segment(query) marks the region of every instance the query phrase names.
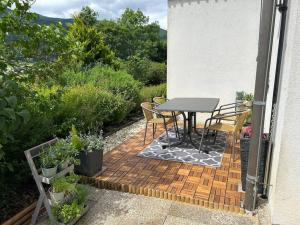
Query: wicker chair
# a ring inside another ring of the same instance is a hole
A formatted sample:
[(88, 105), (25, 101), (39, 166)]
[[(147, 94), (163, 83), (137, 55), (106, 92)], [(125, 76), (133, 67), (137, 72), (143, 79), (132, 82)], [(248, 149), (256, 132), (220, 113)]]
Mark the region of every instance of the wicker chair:
[[(232, 148), (233, 159), (235, 160), (235, 144), (237, 136), (237, 135), (240, 131), (250, 111), (251, 110), (246, 110), (248, 111), (239, 111), (224, 113), (222, 116), (218, 115), (217, 117), (212, 117), (206, 120), (205, 125), (203, 130), (199, 148), (199, 152), (201, 151), (204, 135), (207, 130), (212, 130), (217, 132), (220, 131), (222, 132), (233, 133)], [(232, 124), (222, 122), (227, 120), (227, 118), (235, 118), (234, 123)], [(214, 142), (216, 141), (217, 133), (215, 133)], [(211, 124), (211, 123), (213, 120), (217, 121), (213, 124)], [(208, 153), (207, 149), (204, 152)], [(207, 125), (208, 123), (209, 121), (209, 125)]]
[[(250, 109), (252, 104), (251, 103), (250, 101), (245, 101), (243, 102), (239, 102), (231, 103), (223, 105), (222, 105), (217, 109), (215, 109), (212, 113), (211, 117), (221, 117), (225, 114), (226, 116), (226, 113), (236, 111), (245, 111)], [(236, 116), (227, 116), (229, 117), (224, 117), (223, 120), (230, 121), (234, 121), (236, 120)]]
[[(160, 112), (162, 115), (168, 118), (172, 118), (174, 123), (174, 128), (176, 132), (176, 138), (177, 136), (180, 140), (179, 130), (177, 120), (177, 116), (181, 115), (183, 113), (179, 112), (162, 112), (164, 111)], [(164, 97), (155, 97), (154, 96), (153, 101), (155, 105), (159, 105), (164, 103), (169, 100)]]
[(156, 110), (154, 109), (155, 105), (154, 103), (146, 102), (142, 102), (141, 105), (146, 122), (145, 128), (144, 139), (144, 144), (145, 146), (145, 142), (147, 133), (148, 125), (149, 123), (152, 124), (153, 130), (153, 140), (155, 133), (157, 124), (161, 124), (164, 126), (168, 140), (169, 148), (170, 146), (170, 141), (167, 126), (168, 124), (173, 123), (173, 119), (168, 117), (166, 117)]

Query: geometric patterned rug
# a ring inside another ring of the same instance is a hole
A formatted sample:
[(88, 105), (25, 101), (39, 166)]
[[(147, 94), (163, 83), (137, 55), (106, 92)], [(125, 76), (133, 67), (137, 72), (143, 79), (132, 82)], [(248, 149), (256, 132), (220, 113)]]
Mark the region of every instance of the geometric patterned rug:
[[(183, 144), (172, 148), (167, 147), (163, 149), (162, 146), (166, 146), (168, 144), (168, 140), (165, 131), (159, 138), (154, 140), (151, 144), (138, 154), (138, 156), (143, 157), (164, 160), (176, 161), (181, 162), (194, 164), (199, 165), (216, 167), (220, 167), (226, 145), (227, 138), (227, 134), (223, 132), (218, 132), (217, 138), (215, 143), (213, 143), (214, 137), (206, 138), (203, 140), (202, 151), (200, 151), (193, 146), (189, 144)], [(170, 143), (178, 142), (173, 128), (168, 130), (168, 132), (170, 139)], [(193, 132), (192, 137), (193, 141), (197, 147), (199, 146), (200, 140), (202, 138)], [(209, 155), (203, 151), (206, 147), (209, 152)], [(202, 133), (202, 129), (197, 129), (200, 134)], [(180, 129), (178, 131), (182, 134), (184, 130)]]

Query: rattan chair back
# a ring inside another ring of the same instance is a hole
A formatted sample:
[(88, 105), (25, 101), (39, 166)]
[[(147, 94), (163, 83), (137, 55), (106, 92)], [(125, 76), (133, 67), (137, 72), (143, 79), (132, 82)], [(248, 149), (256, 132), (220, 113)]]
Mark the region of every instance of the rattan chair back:
[(157, 104), (161, 104), (166, 102), (166, 98), (164, 97), (154, 97), (153, 100), (153, 102)]
[(243, 126), (243, 125), (247, 118), (250, 111), (248, 110), (246, 111), (245, 111), (236, 116), (235, 127), (235, 132), (237, 132), (241, 130)]
[(145, 119), (147, 120), (145, 121), (149, 121), (153, 119), (154, 117), (154, 113), (150, 111), (153, 110), (153, 105), (149, 102), (144, 102), (142, 103), (141, 104), (141, 105)]

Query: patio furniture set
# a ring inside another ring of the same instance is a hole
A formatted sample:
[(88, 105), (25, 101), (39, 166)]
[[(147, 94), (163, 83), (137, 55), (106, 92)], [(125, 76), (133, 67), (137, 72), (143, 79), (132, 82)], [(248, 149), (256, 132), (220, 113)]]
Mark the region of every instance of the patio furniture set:
[[(165, 130), (168, 141), (168, 144), (161, 147), (166, 148), (170, 148), (178, 146), (184, 143), (190, 145), (199, 150), (199, 154), (202, 151), (208, 154), (209, 152), (204, 143), (204, 139), (208, 139), (209, 142), (212, 137), (215, 144), (218, 132), (233, 133), (232, 146), (233, 159), (235, 159), (235, 149), (234, 144), (237, 140), (238, 135), (250, 112), (247, 102), (239, 102), (222, 105), (218, 108), (219, 100), (218, 98), (176, 98), (168, 100), (168, 99), (161, 97), (153, 97), (153, 103), (145, 102), (141, 104), (146, 121), (146, 125), (144, 137), (144, 144), (146, 139), (148, 124), (152, 124), (153, 128), (153, 139), (156, 129), (156, 125), (159, 124), (163, 125)], [(201, 133), (198, 132), (197, 127), (197, 119), (196, 117), (197, 113), (209, 113), (212, 115), (205, 122)], [(177, 142), (171, 144), (170, 141), (168, 127), (169, 124), (173, 124), (174, 129), (176, 134)], [(179, 132), (177, 120), (178, 115), (183, 117), (183, 132)], [(192, 136), (193, 132), (200, 136), (200, 145), (196, 144)]]

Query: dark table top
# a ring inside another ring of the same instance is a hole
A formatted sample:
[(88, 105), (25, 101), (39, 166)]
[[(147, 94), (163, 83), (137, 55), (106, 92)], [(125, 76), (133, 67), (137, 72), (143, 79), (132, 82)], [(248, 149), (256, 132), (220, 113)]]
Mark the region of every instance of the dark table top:
[(156, 107), (157, 110), (162, 111), (171, 111), (190, 112), (198, 112), (209, 113), (215, 110), (219, 102), (219, 98), (174, 98)]

